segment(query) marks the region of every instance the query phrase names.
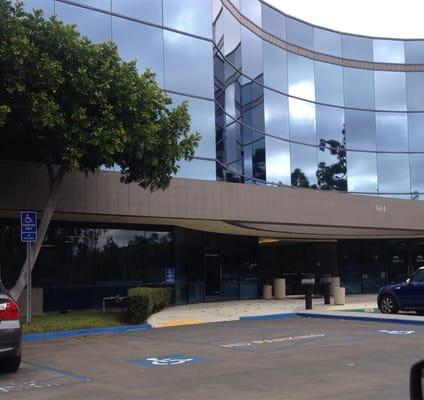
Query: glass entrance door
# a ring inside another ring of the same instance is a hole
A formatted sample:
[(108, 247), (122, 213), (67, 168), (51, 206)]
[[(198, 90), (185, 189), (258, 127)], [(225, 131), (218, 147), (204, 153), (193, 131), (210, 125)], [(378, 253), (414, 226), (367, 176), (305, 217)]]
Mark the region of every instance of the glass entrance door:
[(387, 246), (388, 247), (387, 252), (388, 278), (388, 283), (398, 283), (403, 281), (410, 275), (411, 271), (409, 260), (409, 255), (410, 255), (408, 243), (407, 241), (388, 241)]
[(222, 273), (221, 262), (219, 254), (205, 254), (204, 257), (205, 284), (205, 300), (218, 300), (221, 296), (221, 277)]

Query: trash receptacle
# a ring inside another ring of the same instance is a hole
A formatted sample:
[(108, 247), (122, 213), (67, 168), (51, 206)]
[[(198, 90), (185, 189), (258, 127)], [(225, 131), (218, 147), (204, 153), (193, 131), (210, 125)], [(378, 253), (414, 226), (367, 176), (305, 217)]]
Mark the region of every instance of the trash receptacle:
[(334, 304), (337, 305), (344, 305), (345, 303), (345, 288), (343, 287), (335, 287), (334, 290)]
[(284, 299), (286, 296), (286, 282), (284, 278), (278, 278), (274, 279), (274, 297), (277, 299)]
[(312, 308), (312, 294), (313, 288), (315, 284), (315, 274), (313, 273), (303, 273), (301, 276), (301, 283), (305, 290), (305, 309), (307, 310), (311, 310)]

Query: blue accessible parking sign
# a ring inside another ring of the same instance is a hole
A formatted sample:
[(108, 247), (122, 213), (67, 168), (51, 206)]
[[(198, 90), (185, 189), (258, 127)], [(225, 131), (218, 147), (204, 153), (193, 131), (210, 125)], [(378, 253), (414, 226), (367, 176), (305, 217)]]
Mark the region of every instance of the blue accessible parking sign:
[(37, 238), (37, 213), (32, 211), (22, 211), (21, 214), (21, 241), (29, 243), (32, 242), (36, 242)]
[(175, 268), (166, 268), (165, 271), (165, 282), (168, 283), (175, 283)]

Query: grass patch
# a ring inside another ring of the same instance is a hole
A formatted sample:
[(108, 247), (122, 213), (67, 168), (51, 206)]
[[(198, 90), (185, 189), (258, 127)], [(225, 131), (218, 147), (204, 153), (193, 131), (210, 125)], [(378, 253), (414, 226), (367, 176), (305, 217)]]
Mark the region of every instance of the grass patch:
[(127, 313), (123, 311), (121, 312), (110, 312), (104, 313), (96, 311), (89, 311), (85, 312), (50, 313), (42, 316), (34, 316), (30, 325), (26, 325), (26, 319), (24, 316), (21, 320), (23, 332), (24, 334), (31, 333), (38, 333), (59, 331), (85, 329), (124, 325), (129, 323), (127, 319)]

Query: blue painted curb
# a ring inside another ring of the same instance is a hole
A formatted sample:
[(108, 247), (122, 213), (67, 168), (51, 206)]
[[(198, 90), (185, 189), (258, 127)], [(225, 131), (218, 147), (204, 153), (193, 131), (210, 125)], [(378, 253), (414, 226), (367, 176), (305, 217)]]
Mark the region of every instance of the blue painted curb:
[(340, 315), (309, 313), (301, 312), (297, 312), (296, 315), (300, 317), (307, 318), (333, 319), (352, 320), (356, 320), (370, 322), (379, 322), (399, 324), (420, 325), (424, 325), (424, 320), (418, 320), (400, 319), (381, 317), (380, 318), (374, 317), (357, 316), (347, 315)]
[(243, 316), (238, 319), (242, 320), (259, 320), (278, 319), (282, 319), (293, 318), (297, 316), (297, 313), (293, 312), (287, 312), (289, 313), (271, 314), (262, 315), (254, 316)]
[(359, 316), (337, 314), (339, 315), (323, 313), (294, 312), (293, 312), (287, 312), (289, 313), (272, 314), (253, 316), (246, 316), (238, 318), (241, 320), (259, 320), (280, 319), (284, 319), (296, 317), (309, 318), (328, 319), (349, 320), (353, 320), (371, 322), (378, 322), (399, 324), (420, 325), (424, 325), (424, 320), (408, 319), (398, 319), (386, 317), (368, 317), (357, 315)]
[(147, 323), (143, 324), (135, 325), (127, 325), (112, 327), (94, 328), (88, 329), (72, 330), (52, 332), (29, 334), (23, 334), (23, 342), (31, 342), (35, 341), (48, 340), (60, 338), (73, 337), (93, 335), (109, 333), (116, 333), (135, 330), (142, 330), (149, 329), (153, 326)]

